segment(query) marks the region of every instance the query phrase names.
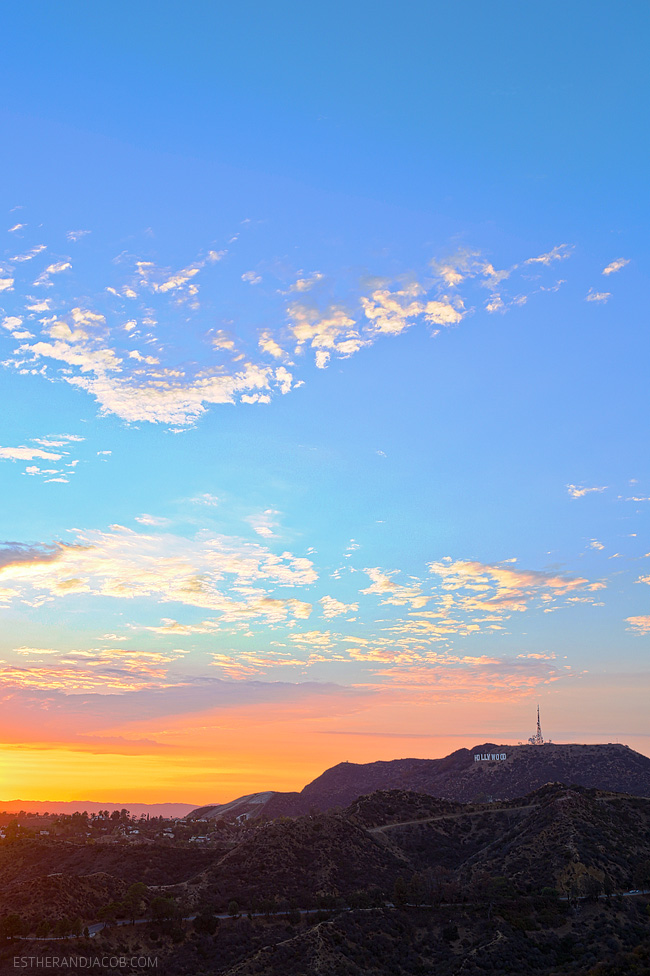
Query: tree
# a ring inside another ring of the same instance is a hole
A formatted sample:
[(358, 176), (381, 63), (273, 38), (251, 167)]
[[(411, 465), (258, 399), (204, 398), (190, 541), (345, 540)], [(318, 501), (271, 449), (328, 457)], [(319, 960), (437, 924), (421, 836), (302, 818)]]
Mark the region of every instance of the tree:
[(144, 905), (144, 900), (147, 890), (147, 886), (142, 882), (138, 882), (131, 885), (128, 890), (124, 899), (124, 905), (128, 916), (134, 925), (136, 916), (140, 914)]
[(16, 913), (11, 913), (0, 920), (0, 934), (6, 938), (11, 940), (23, 934), (24, 924), (21, 916)]
[(65, 938), (71, 933), (71, 921), (67, 918), (64, 917), (56, 920), (52, 934), (56, 938)]
[(406, 881), (402, 875), (398, 875), (393, 886), (393, 902), (398, 906), (402, 906), (406, 904), (407, 898), (407, 885)]
[(407, 885), (407, 901), (417, 906), (421, 905), (425, 898), (426, 889), (424, 876), (420, 873), (416, 871), (411, 877)]
[(176, 911), (176, 906), (173, 899), (159, 896), (151, 901), (150, 910), (152, 919), (156, 922), (168, 921), (175, 917)]
[(13, 818), (7, 825), (5, 829), (5, 835), (7, 840), (12, 840), (16, 839), (20, 832), (20, 828), (17, 819)]
[(51, 927), (51, 923), (46, 919), (42, 919), (37, 925), (35, 930), (35, 934), (37, 938), (43, 939), (47, 937), (50, 931)]
[(72, 935), (79, 937), (82, 935), (83, 927), (83, 923), (81, 918), (78, 916), (71, 921), (70, 926), (70, 930)]
[(98, 912), (98, 919), (103, 922), (106, 926), (116, 923), (118, 911), (118, 906), (116, 902), (112, 902), (101, 907)]
[(645, 859), (636, 863), (634, 870), (634, 887), (643, 890), (650, 888), (650, 859)]
[(194, 920), (194, 929), (198, 934), (214, 935), (219, 923), (219, 919), (213, 914), (209, 912), (201, 912)]
[(586, 899), (590, 901), (597, 902), (603, 890), (603, 882), (594, 875), (588, 874), (583, 877), (581, 885), (582, 890)]
[(239, 914), (239, 903), (235, 900), (231, 900), (228, 905), (228, 914), (233, 917)]

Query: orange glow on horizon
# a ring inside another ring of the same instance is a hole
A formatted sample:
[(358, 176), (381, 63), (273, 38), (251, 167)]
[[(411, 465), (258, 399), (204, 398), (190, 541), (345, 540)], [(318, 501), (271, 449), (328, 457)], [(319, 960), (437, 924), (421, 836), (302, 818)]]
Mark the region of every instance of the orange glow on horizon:
[[(325, 697), (300, 703), (244, 706), (154, 719), (150, 718), (106, 730), (106, 738), (78, 736), (55, 742), (20, 741), (18, 730), (0, 746), (0, 810), (3, 800), (63, 801), (82, 800), (111, 803), (223, 803), (245, 794), (267, 790), (298, 791), (328, 768), (343, 761), (362, 763), (403, 758), (437, 758), (484, 743), (513, 744), (534, 732), (536, 697), (527, 696), (515, 701), (459, 701), (442, 704), (386, 692), (371, 698), (348, 699), (345, 704)], [(545, 737), (560, 741), (604, 742), (618, 740), (647, 755), (650, 750), (650, 738), (633, 732), (605, 733), (588, 724), (592, 715), (607, 707), (608, 683), (587, 676), (579, 688), (554, 685), (542, 697), (542, 724)], [(627, 703), (640, 707), (648, 688), (632, 679), (626, 682)], [(629, 729), (624, 708), (608, 716), (609, 728)]]

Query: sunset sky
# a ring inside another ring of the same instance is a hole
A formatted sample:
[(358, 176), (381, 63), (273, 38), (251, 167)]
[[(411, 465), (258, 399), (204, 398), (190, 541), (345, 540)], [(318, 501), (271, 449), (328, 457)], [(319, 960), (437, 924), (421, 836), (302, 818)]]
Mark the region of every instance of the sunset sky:
[(297, 789), (336, 762), (440, 755), (487, 741), (516, 742), (532, 734), (539, 702), (545, 735), (557, 741), (620, 741), (650, 755), (650, 581), (648, 399), (648, 4), (593, 2), (320, 3), (26, 2), (3, 10), (0, 320), (0, 799), (221, 802), (258, 789)]

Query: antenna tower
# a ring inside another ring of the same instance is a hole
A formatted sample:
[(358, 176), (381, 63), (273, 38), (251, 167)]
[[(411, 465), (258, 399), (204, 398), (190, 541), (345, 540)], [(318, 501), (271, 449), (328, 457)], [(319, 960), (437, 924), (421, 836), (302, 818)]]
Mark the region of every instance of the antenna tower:
[(538, 704), (537, 709), (537, 726), (535, 735), (529, 738), (528, 743), (534, 745), (544, 745), (544, 740), (541, 729), (539, 706)]

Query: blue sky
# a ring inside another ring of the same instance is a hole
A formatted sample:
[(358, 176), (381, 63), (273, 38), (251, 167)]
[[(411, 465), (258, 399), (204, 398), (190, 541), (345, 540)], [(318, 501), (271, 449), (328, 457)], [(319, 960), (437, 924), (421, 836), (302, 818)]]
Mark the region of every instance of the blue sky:
[[(200, 752), (208, 781), (198, 773), (172, 798), (201, 800), (261, 787), (261, 768), (294, 787), (338, 759), (443, 754), (453, 739), (524, 738), (539, 699), (556, 739), (623, 739), (646, 753), (650, 478), (647, 443), (647, 6), (599, 3), (346, 5), (94, 4), (27, 3), (5, 13), (2, 185), (0, 489), (1, 680), (6, 704), (4, 795), (43, 797), (43, 770), (55, 751), (68, 796), (78, 796), (92, 759), (96, 796), (116, 782), (118, 757), (128, 754), (133, 784), (147, 782), (145, 799), (171, 799), (169, 781), (147, 763), (165, 745), (179, 768)], [(242, 776), (209, 766), (216, 751)]]

